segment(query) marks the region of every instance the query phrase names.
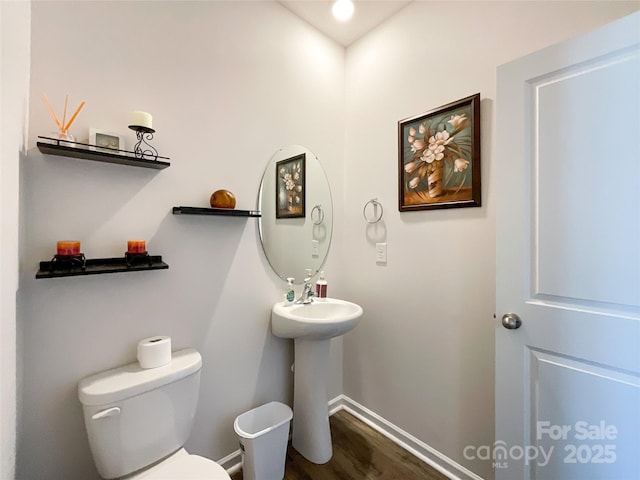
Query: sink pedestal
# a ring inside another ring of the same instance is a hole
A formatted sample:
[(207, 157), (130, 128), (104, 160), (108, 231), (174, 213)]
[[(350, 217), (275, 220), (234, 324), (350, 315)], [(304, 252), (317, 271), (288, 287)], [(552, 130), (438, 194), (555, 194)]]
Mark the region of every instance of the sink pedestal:
[(273, 334), (281, 338), (294, 338), (295, 369), (294, 374), (294, 407), (292, 445), (300, 454), (313, 463), (324, 464), (332, 458), (332, 445), (328, 414), (328, 398), (327, 379), (331, 339), (342, 335), (353, 329), (359, 322), (363, 312), (360, 306), (351, 302), (330, 298), (322, 298), (308, 304), (287, 304), (280, 302), (273, 305), (271, 314)]
[(316, 340), (307, 340), (297, 337), (294, 341), (294, 405), (292, 445), (297, 451), (310, 461), (317, 464), (324, 464), (332, 458), (332, 446), (329, 421), (327, 380), (329, 360), (330, 339)]

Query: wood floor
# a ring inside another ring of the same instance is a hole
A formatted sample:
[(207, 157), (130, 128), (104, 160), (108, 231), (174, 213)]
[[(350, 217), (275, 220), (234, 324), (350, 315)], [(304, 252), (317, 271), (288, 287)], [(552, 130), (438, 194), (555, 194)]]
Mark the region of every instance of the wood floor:
[[(448, 480), (448, 478), (353, 416), (343, 409), (330, 417), (330, 421), (333, 447), (333, 458), (325, 465), (317, 465), (308, 461), (292, 448), (289, 443), (286, 461), (285, 480)], [(232, 475), (232, 480), (243, 480), (242, 472)]]

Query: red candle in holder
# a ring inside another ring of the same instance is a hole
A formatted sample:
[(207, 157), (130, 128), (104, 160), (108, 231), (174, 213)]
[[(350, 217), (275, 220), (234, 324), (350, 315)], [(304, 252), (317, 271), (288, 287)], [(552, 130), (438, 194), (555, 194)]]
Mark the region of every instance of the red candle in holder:
[(129, 240), (128, 242), (128, 246), (127, 253), (134, 254), (138, 254), (145, 253), (146, 251), (146, 244), (145, 240)]
[(80, 242), (78, 241), (64, 240), (66, 241), (57, 241), (57, 255), (70, 256), (76, 255), (80, 255)]

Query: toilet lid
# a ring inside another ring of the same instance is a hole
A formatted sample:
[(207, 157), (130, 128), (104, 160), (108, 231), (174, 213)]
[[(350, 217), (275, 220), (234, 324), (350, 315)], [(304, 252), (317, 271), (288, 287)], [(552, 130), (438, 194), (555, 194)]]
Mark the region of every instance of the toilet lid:
[(145, 472), (136, 478), (148, 480), (230, 480), (230, 477), (224, 469), (218, 464), (209, 459), (196, 455), (185, 455), (174, 460), (162, 463), (156, 466), (150, 471)]

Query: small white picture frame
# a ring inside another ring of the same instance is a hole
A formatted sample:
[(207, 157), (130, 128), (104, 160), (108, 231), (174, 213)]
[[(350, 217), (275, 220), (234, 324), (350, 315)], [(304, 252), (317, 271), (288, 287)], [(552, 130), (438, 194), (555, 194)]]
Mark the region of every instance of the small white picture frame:
[(125, 136), (105, 131), (97, 128), (90, 128), (89, 137), (90, 150), (106, 152), (116, 154), (124, 154), (126, 149), (125, 144)]

